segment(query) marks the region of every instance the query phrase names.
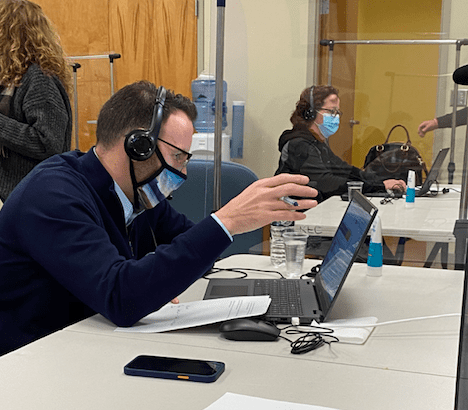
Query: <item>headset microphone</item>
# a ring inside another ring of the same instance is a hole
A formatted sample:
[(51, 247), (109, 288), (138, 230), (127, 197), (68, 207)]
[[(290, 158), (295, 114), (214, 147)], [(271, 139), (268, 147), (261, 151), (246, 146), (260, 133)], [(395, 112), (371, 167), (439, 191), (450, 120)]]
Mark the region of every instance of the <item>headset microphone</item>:
[(156, 142), (158, 138), (163, 118), (163, 110), (166, 97), (166, 89), (162, 86), (160, 86), (157, 91), (155, 104), (150, 127), (148, 130), (134, 130), (128, 133), (126, 136), (124, 144), (125, 150), (128, 156), (133, 160), (142, 161), (146, 160), (152, 156), (156, 149)]

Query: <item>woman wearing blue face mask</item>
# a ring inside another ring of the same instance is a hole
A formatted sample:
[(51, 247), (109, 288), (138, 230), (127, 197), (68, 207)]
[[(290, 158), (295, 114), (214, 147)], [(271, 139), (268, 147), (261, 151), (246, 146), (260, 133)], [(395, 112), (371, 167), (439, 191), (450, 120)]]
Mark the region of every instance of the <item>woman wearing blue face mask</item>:
[(302, 93), (290, 120), (293, 125), (293, 129), (284, 131), (279, 140), (279, 149), (281, 153), (278, 170), (274, 174), (289, 173), (307, 175), (311, 181), (315, 181), (317, 190), (322, 194), (320, 200), (324, 200), (332, 196), (347, 193), (347, 181), (364, 181), (363, 193), (383, 191), (399, 186), (405, 187), (405, 181), (391, 179), (383, 181), (375, 175), (348, 164), (333, 153), (326, 140), (338, 131), (341, 115), (338, 90), (331, 86), (313, 86), (305, 89)]

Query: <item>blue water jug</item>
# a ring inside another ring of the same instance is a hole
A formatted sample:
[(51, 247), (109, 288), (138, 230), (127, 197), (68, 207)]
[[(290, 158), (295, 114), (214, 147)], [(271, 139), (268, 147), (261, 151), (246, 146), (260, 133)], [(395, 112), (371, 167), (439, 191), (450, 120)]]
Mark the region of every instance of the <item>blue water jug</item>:
[[(197, 79), (192, 81), (192, 99), (197, 109), (198, 114), (197, 119), (194, 124), (195, 128), (198, 132), (214, 132), (215, 124), (215, 93), (216, 83), (214, 76), (206, 75), (200, 75)], [(223, 93), (222, 116), (222, 129), (224, 130), (227, 125), (227, 119), (226, 121), (227, 111), (226, 99), (227, 91), (227, 85), (226, 81), (223, 81)]]

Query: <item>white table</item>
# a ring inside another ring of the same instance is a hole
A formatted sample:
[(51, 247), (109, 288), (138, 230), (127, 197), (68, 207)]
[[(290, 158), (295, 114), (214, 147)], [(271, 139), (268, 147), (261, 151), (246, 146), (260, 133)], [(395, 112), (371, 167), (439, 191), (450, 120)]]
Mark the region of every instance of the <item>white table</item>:
[[(288, 343), (282, 339), (272, 342), (237, 342), (223, 339), (215, 325), (158, 334), (122, 333), (114, 332), (115, 326), (98, 314), (0, 358), (1, 406), (10, 409), (61, 409), (65, 408), (116, 409), (140, 408), (203, 409), (227, 392), (231, 392), (279, 400), (326, 406), (343, 410), (360, 409), (404, 409), (453, 408), (458, 348), (459, 317), (448, 317), (377, 327), (364, 345), (334, 344), (303, 355), (291, 355)], [(374, 315), (383, 321), (461, 312), (463, 272), (419, 268), (384, 266), (383, 276), (378, 278), (366, 277), (366, 265), (355, 264), (345, 284), (333, 312), (333, 318), (348, 318)], [(149, 354), (225, 361), (227, 370), (217, 382), (209, 384), (132, 377), (123, 375), (123, 366), (138, 354)], [(218, 267), (252, 267), (271, 269), (268, 257), (253, 255), (236, 255), (219, 262)], [(201, 279), (180, 296), (181, 302), (202, 299), (207, 282)], [(317, 261), (306, 260), (306, 270)]]
[[(380, 204), (381, 198), (368, 198), (378, 209), (378, 213), (382, 222), (382, 236), (407, 237), (420, 241), (439, 242), (454, 242), (453, 229), (456, 221), (459, 217), (459, 210), (460, 194), (453, 192), (444, 195), (440, 194), (434, 197), (426, 197), (416, 198), (414, 208), (406, 208), (404, 198), (398, 199), (384, 205)], [(305, 212), (307, 219), (296, 221), (296, 225), (300, 227), (311, 235), (333, 236), (348, 205), (348, 201), (344, 201), (338, 196), (334, 196), (321, 203), (316, 207)]]
[[(447, 194), (440, 194), (436, 196), (416, 198), (414, 208), (406, 208), (404, 198), (397, 199), (385, 204), (381, 204), (382, 198), (369, 198), (378, 209), (378, 213), (382, 222), (382, 235), (385, 237), (408, 238), (418, 241), (432, 242), (436, 243), (429, 255), (424, 258), (426, 266), (430, 267), (439, 249), (442, 253), (442, 264), (446, 268), (448, 256), (448, 244), (457, 241), (453, 232), (456, 221), (459, 219), (459, 208), (460, 196), (458, 192), (451, 191)], [(316, 207), (305, 212), (306, 219), (296, 222), (297, 227), (310, 235), (333, 237), (349, 202), (343, 200), (338, 196), (334, 196), (321, 203)], [(397, 253), (403, 254), (403, 248), (399, 247)], [(397, 259), (402, 258), (402, 255), (398, 255)]]

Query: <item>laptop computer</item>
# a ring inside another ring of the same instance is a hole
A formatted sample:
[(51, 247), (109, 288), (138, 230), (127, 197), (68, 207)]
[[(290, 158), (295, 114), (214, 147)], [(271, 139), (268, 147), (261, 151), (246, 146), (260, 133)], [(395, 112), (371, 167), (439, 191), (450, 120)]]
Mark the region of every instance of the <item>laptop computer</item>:
[[(422, 186), (415, 188), (415, 196), (420, 197), (425, 195), (429, 192), (431, 187), (433, 183), (437, 181), (438, 176), (443, 163), (450, 148), (444, 148), (439, 151), (427, 176)], [(374, 192), (364, 194), (368, 197), (384, 197), (401, 198), (404, 194), (399, 191), (392, 191), (392, 193), (384, 192)], [(342, 199), (348, 201), (348, 194), (346, 193), (341, 195)]]
[[(353, 263), (377, 213), (377, 208), (365, 197), (361, 193), (357, 193), (349, 204), (336, 232), (329, 249), (322, 263), (319, 271), (314, 279), (210, 279), (203, 299), (211, 299), (225, 297), (261, 295), (270, 295), (272, 302), (263, 318), (274, 323), (291, 323), (292, 318), (298, 318), (301, 324), (309, 324), (314, 320), (320, 323), (326, 321), (335, 303)], [(280, 288), (284, 288), (285, 295), (278, 295)], [(288, 309), (287, 313), (284, 309)]]
[(438, 176), (443, 163), (450, 148), (445, 148), (440, 150), (435, 159), (432, 166), (430, 171), (421, 187), (416, 187), (415, 196), (422, 196), (428, 193), (433, 183), (437, 181)]

